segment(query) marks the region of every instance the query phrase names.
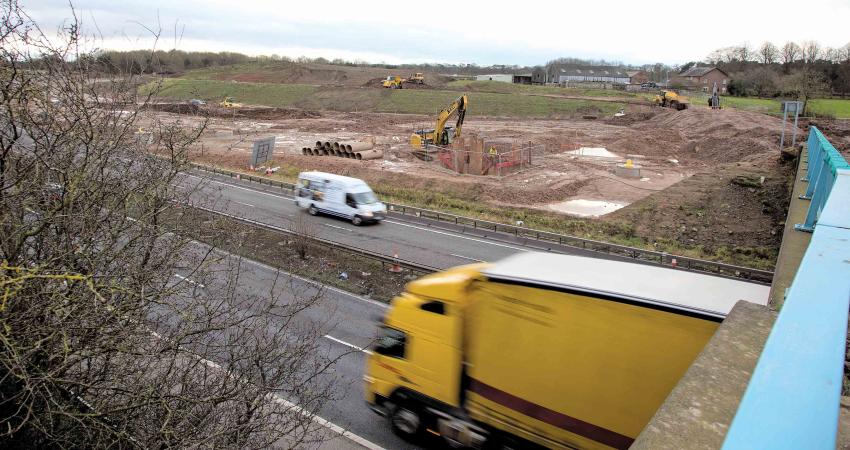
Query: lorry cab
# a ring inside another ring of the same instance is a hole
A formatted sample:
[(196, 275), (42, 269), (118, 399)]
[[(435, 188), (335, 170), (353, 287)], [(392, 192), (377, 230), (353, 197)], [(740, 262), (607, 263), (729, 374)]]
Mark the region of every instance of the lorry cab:
[(321, 213), (337, 216), (349, 220), (355, 225), (360, 225), (367, 222), (377, 222), (384, 219), (386, 212), (386, 205), (379, 201), (370, 187), (363, 180), (322, 172), (301, 172), (298, 177), (295, 201), (296, 205), (314, 215)]

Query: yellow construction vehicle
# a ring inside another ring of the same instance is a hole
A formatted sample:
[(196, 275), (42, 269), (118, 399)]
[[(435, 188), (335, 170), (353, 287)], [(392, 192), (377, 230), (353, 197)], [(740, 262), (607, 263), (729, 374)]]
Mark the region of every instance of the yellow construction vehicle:
[(676, 92), (669, 90), (661, 90), (653, 99), (653, 104), (657, 106), (668, 107), (678, 110), (683, 110), (688, 108), (689, 104), (689, 99), (676, 93)]
[(382, 83), (383, 87), (387, 88), (396, 89), (401, 89), (403, 84), (406, 80), (398, 76), (388, 76)]
[[(449, 106), (441, 111), (438, 116), (435, 124), (435, 128), (430, 130), (416, 130), (410, 137), (410, 145), (417, 149), (422, 149), (430, 145), (449, 145), (453, 140), (461, 135), (461, 130), (468, 104), (468, 96), (464, 94), (451, 103)], [(446, 126), (447, 121), (454, 115), (458, 116), (454, 127)]]
[(738, 299), (765, 306), (770, 288), (742, 281), (647, 265), (549, 253), (521, 252), (498, 262), (462, 266), (412, 281), (392, 302), (381, 319), (363, 378), (367, 403), (400, 435), (413, 439), (424, 434), (445, 439), (444, 448), (500, 448), (506, 443), (512, 448), (536, 448), (613, 450), (629, 448), (709, 341)]
[(243, 104), (234, 102), (235, 98), (227, 96), (219, 104), (219, 106), (226, 108), (238, 108), (243, 106)]
[(409, 83), (420, 84), (424, 84), (424, 78), (423, 73), (415, 73), (415, 74), (409, 77), (409, 78), (405, 81)]

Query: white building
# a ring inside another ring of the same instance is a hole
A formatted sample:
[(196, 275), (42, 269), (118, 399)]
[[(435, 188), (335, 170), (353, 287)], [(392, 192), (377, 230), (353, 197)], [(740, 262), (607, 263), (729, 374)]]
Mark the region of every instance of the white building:
[(476, 75), (476, 81), (496, 81), (509, 83), (513, 83), (514, 75), (510, 74), (489, 74), (485, 75)]

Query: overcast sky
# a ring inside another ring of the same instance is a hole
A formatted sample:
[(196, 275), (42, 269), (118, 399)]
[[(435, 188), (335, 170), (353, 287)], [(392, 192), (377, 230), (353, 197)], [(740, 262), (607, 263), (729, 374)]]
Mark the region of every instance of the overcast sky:
[[(779, 0), (754, 2), (746, 0), (680, 1), (544, 1), (536, 2), (451, 0), (440, 2), (425, 1), (283, 0), (156, 0), (134, 1), (108, 0), (73, 0), (85, 30), (98, 37), (98, 48), (125, 50), (152, 47), (151, 33), (142, 26), (163, 31), (156, 48), (185, 50), (234, 51), (252, 55), (269, 54), (350, 59), (390, 63), (429, 62), (536, 65), (561, 56), (614, 60), (635, 64), (661, 62), (673, 64), (702, 59), (712, 50), (747, 42), (755, 48), (767, 39), (774, 42), (816, 40), (826, 47), (840, 47), (850, 42), (850, 0)], [(56, 29), (71, 16), (67, 1), (24, 0), (24, 8), (47, 32)]]

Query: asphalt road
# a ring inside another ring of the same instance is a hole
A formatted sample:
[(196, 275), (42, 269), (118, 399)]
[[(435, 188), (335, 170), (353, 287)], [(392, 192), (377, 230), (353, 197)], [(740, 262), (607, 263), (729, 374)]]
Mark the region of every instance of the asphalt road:
[(195, 204), (237, 216), (288, 229), (296, 215), (303, 215), (318, 237), (390, 256), (396, 254), (402, 259), (438, 268), (445, 268), (481, 261), (496, 261), (517, 252), (532, 250), (591, 255), (595, 257), (604, 256), (598, 253), (564, 247), (554, 250), (538, 242), (528, 242), (508, 236), (499, 236), (498, 240), (471, 235), (466, 235), (449, 230), (406, 221), (401, 217), (392, 216), (378, 224), (355, 226), (349, 222), (335, 217), (325, 216), (311, 217), (296, 206), (292, 198), (281, 192), (272, 192), (252, 186), (246, 186), (227, 181), (188, 174), (180, 184), (197, 190), (192, 197)]
[[(281, 272), (267, 265), (234, 256), (227, 256), (217, 265), (240, 264), (240, 275), (237, 288), (244, 298), (269, 298), (270, 290), (274, 286), (274, 294), (280, 301), (289, 302), (299, 296), (312, 296), (321, 288), (322, 296), (318, 303), (303, 311), (299, 317), (300, 324), (318, 327), (324, 335), (321, 350), (332, 358), (340, 357), (327, 379), (334, 382), (336, 398), (320, 411), (315, 411), (319, 416), (373, 444), (388, 449), (412, 449), (419, 448), (400, 439), (392, 433), (386, 420), (371, 411), (364, 402), (362, 378), (368, 348), (375, 337), (377, 320), (384, 312), (387, 305)], [(174, 283), (187, 283), (194, 289), (208, 289), (213, 292), (221, 286), (212, 285), (220, 281), (193, 279), (191, 273), (176, 272), (174, 276)], [(209, 247), (201, 243), (195, 243), (197, 253), (206, 252)], [(244, 302), (244, 309), (252, 308), (251, 302)], [(209, 266), (210, 270), (216, 270), (216, 266)], [(224, 255), (230, 255), (225, 252), (216, 250)], [(345, 448), (355, 448), (354, 444)]]

